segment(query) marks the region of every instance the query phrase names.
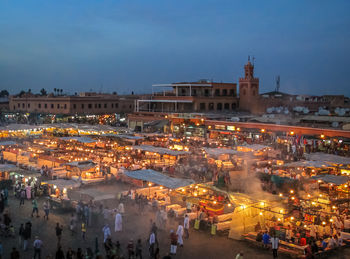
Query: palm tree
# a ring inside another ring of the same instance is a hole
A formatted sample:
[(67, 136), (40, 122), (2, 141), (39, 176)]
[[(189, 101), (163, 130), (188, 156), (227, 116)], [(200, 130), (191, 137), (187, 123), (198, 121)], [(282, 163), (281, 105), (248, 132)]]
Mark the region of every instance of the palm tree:
[(55, 87), (54, 90), (55, 95), (57, 90)]
[(40, 90), (40, 92), (42, 96), (46, 96), (47, 94), (46, 90), (43, 88)]
[(64, 89), (60, 89), (60, 92), (62, 96), (63, 90)]

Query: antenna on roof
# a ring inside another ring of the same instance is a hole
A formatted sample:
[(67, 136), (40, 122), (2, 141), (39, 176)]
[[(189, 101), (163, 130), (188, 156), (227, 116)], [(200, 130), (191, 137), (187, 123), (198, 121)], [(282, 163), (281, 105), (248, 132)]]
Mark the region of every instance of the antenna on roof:
[(280, 88), (280, 78), (279, 74), (276, 78), (276, 87), (275, 91), (278, 92), (279, 92)]

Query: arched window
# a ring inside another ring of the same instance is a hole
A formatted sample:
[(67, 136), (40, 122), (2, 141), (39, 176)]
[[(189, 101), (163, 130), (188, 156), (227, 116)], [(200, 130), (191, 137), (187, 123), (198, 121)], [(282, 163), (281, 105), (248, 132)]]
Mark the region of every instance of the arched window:
[(217, 110), (220, 110), (218, 111), (222, 110), (222, 103), (217, 103)]
[(227, 110), (229, 110), (230, 106), (229, 103), (225, 103), (224, 105), (224, 109)]
[(231, 106), (232, 110), (235, 110), (236, 108), (236, 103), (232, 103)]

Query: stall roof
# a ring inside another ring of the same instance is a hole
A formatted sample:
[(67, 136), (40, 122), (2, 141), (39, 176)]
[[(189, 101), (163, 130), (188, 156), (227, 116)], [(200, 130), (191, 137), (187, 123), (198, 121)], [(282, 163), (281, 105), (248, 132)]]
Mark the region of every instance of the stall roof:
[(236, 154), (240, 152), (232, 149), (222, 148), (204, 148), (204, 151), (210, 155), (213, 156), (217, 157), (224, 154)]
[(120, 138), (135, 140), (139, 140), (144, 138), (139, 136), (126, 135), (122, 134), (118, 134), (113, 136)]
[(345, 176), (332, 175), (328, 174), (325, 174), (321, 175), (313, 176), (312, 178), (317, 180), (321, 180), (328, 183), (332, 183), (338, 185), (344, 184), (348, 182), (350, 179), (349, 177)]
[(43, 183), (49, 184), (51, 185), (55, 185), (60, 189), (67, 188), (72, 188), (79, 187), (80, 185), (80, 183), (73, 180), (70, 180), (58, 179), (56, 180), (50, 180), (42, 182)]
[(16, 171), (21, 170), (21, 169), (15, 166), (16, 165), (8, 164), (0, 164), (0, 172), (12, 171)]
[(1, 143), (0, 141), (0, 146), (8, 146), (17, 144), (17, 142), (13, 141), (2, 141)]
[[(328, 163), (323, 161), (313, 161), (305, 160), (303, 161), (298, 161), (284, 164), (282, 167), (308, 167), (321, 168), (329, 167), (333, 166)], [(277, 167), (279, 167), (278, 165)]]
[(98, 141), (92, 139), (88, 137), (62, 137), (59, 139), (67, 141), (73, 140), (77, 141), (81, 143), (94, 143)]
[(150, 182), (166, 187), (172, 189), (176, 189), (178, 188), (187, 186), (195, 183), (194, 180), (190, 179), (173, 178), (153, 170), (149, 169), (144, 169), (146, 170), (128, 171), (124, 172), (127, 176), (132, 178)]
[(350, 164), (350, 158), (348, 157), (344, 157), (336, 155), (329, 154), (318, 152), (317, 153), (305, 154), (305, 156), (308, 160), (317, 161), (324, 161), (329, 163), (338, 164)]
[(251, 149), (254, 151), (258, 151), (266, 148), (269, 148), (269, 146), (258, 144), (245, 144), (247, 145), (242, 145), (239, 147), (243, 147)]
[(84, 169), (87, 170), (96, 166), (96, 165), (93, 161), (89, 160), (85, 161), (75, 161), (67, 163), (65, 164), (67, 165), (80, 168), (80, 169)]
[(189, 154), (189, 152), (185, 151), (181, 151), (173, 150), (165, 148), (160, 147), (156, 147), (148, 145), (137, 145), (132, 147), (135, 149), (136, 149), (150, 152), (162, 154), (166, 154), (174, 156)]

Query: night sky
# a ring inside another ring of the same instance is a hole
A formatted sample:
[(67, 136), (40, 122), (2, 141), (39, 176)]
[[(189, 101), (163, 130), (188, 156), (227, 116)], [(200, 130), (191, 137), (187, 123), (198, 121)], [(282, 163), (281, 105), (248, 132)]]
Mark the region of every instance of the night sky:
[(109, 0), (40, 0), (34, 1), (0, 0), (0, 89), (6, 89), (13, 93), (31, 88), (33, 92), (38, 92), (42, 87), (50, 91), (54, 88), (61, 88), (68, 93), (92, 90), (106, 92), (116, 91), (121, 94), (150, 92), (152, 84), (208, 79), (216, 81), (237, 82), (239, 77), (243, 76), (243, 67), (248, 55), (255, 56), (255, 75), (260, 78), (260, 92), (275, 90), (275, 76), (281, 75), (281, 91), (292, 93), (321, 95), (322, 94), (342, 94), (350, 96), (350, 27), (350, 0), (294, 0), (286, 1), (252, 0), (246, 1), (222, 0), (167, 0), (153, 1), (129, 0), (125, 1)]

